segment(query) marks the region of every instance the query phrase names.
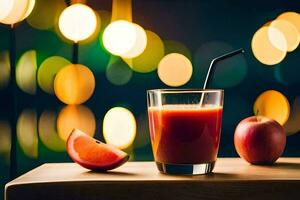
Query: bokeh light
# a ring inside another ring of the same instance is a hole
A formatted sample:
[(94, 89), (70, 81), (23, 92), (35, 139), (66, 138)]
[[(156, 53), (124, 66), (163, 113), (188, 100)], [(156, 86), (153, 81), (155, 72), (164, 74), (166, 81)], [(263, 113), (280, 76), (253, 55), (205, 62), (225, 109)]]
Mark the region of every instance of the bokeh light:
[(286, 97), (281, 93), (277, 91), (273, 90), (268, 90), (259, 95), (256, 100), (253, 107), (253, 111), (256, 115), (260, 115), (268, 117), (275, 120), (282, 125), (284, 125), (288, 119), (289, 118), (290, 110), (290, 106), (288, 101)]
[(140, 55), (145, 50), (147, 43), (147, 36), (145, 31), (142, 27), (138, 25), (133, 23), (134, 27), (135, 25), (136, 33), (136, 37), (134, 46), (127, 52), (121, 55), (124, 58), (134, 58)]
[(164, 42), (165, 50), (165, 54), (175, 53), (179, 53), (185, 56), (189, 59), (191, 60), (192, 58), (190, 50), (187, 47), (187, 46), (180, 42), (172, 40), (165, 40)]
[(78, 3), (70, 6), (65, 9), (61, 14), (59, 18), (59, 28), (62, 34), (67, 38), (72, 41), (77, 42), (84, 40), (90, 37), (95, 31), (97, 27), (97, 23), (101, 23), (97, 21), (97, 17), (94, 11), (89, 7), (83, 4)]
[(277, 19), (285, 20), (291, 23), (297, 28), (299, 34), (300, 32), (300, 14), (295, 12), (284, 12), (286, 13), (281, 13), (283, 14), (279, 15)]
[(26, 15), (29, 15), (30, 13), (30, 9), (32, 10), (30, 6), (30, 0), (10, 0), (10, 2), (9, 2), (6, 0), (2, 0), (0, 4), (0, 13), (3, 12), (0, 16), (1, 21), (0, 22), (6, 24), (13, 24), (17, 23), (22, 20), (23, 20)]
[(111, 21), (124, 20), (131, 22), (132, 22), (132, 0), (112, 0), (112, 12)]
[(283, 32), (282, 32), (277, 28), (272, 27), (270, 21), (270, 25), (266, 27), (268, 27), (268, 39), (273, 47), (274, 47), (282, 51), (285, 51), (285, 53), (288, 49), (288, 45), (287, 41)]
[[(100, 28), (101, 30), (100, 31), (102, 35), (106, 27), (110, 24), (111, 20), (111, 15), (113, 14), (109, 11), (105, 10), (98, 10), (95, 12), (97, 12), (101, 19), (101, 26)], [(101, 42), (102, 40), (102, 38), (98, 38), (100, 39)]]
[[(208, 87), (230, 88), (236, 86), (242, 82), (245, 78), (248, 70), (248, 66), (244, 55), (239, 55), (232, 57), (217, 63), (216, 64), (214, 74), (211, 85)], [(194, 73), (193, 71), (194, 78), (193, 80), (197, 81), (196, 84), (200, 87), (202, 87), (210, 64), (213, 59), (227, 52), (233, 51), (234, 47), (224, 42), (220, 41), (213, 41), (202, 44), (197, 50), (193, 58)]]
[(89, 99), (92, 95), (94, 91), (95, 87), (95, 79), (93, 74), (91, 70), (84, 65), (76, 64), (71, 64), (62, 68), (57, 74), (54, 81), (54, 89), (55, 93), (59, 100), (67, 104), (79, 104), (83, 103)]
[(0, 53), (0, 89), (4, 88), (9, 84), (10, 78), (10, 62), (9, 53), (8, 51), (4, 51)]
[(58, 56), (53, 56), (44, 60), (40, 66), (38, 70), (38, 83), (41, 89), (46, 92), (50, 94), (53, 94), (54, 92), (54, 80), (56, 75), (59, 71), (59, 70), (68, 65), (72, 63), (68, 60), (62, 57)]
[(121, 59), (117, 57), (113, 56), (111, 56), (111, 58), (106, 70), (106, 77), (110, 82), (111, 83), (115, 85), (123, 85), (127, 84), (130, 80), (133, 74), (133, 73), (129, 66)]
[(103, 35), (103, 42), (104, 46), (108, 51), (114, 55), (121, 56), (125, 58), (132, 58), (136, 57), (142, 53), (145, 49), (147, 44), (147, 36), (145, 30), (140, 26), (131, 22), (123, 20), (117, 20), (108, 25), (105, 29)]
[(185, 84), (189, 81), (192, 75), (193, 69), (192, 64), (189, 59), (184, 56), (184, 55), (176, 53), (172, 53), (167, 55), (166, 55), (160, 62), (158, 66), (158, 75), (161, 81), (165, 83), (166, 85), (175, 87), (184, 85)]
[(10, 155), (11, 143), (11, 129), (10, 124), (6, 121), (0, 121), (0, 154), (1, 158), (4, 158), (5, 162), (9, 162)]
[(35, 94), (36, 90), (36, 80), (37, 62), (36, 51), (34, 50), (29, 50), (24, 53), (19, 60), (17, 64), (16, 71), (16, 81), (19, 88), (23, 91), (30, 94)]
[(83, 105), (68, 105), (63, 108), (60, 112), (57, 119), (57, 128), (59, 136), (59, 137), (65, 141), (69, 138), (68, 137), (73, 129), (78, 129), (93, 137), (95, 133), (96, 127), (95, 117), (91, 110), (87, 107)]
[(253, 54), (257, 60), (266, 65), (274, 65), (279, 63), (285, 58), (287, 49), (287, 45), (286, 40), (283, 34), (277, 29), (267, 26), (263, 26), (255, 33), (252, 39), (251, 45)]
[(21, 20), (23, 20), (29, 16), (32, 12), (34, 8), (36, 0), (28, 0), (29, 2), (28, 1), (28, 6), (26, 11), (24, 15)]
[(300, 96), (296, 97), (293, 103), (290, 115), (288, 120), (285, 124), (284, 127), (288, 136), (291, 135), (292, 135), (300, 131)]
[[(93, 36), (92, 36), (87, 40), (84, 41), (80, 43), (80, 52), (78, 56), (79, 56), (80, 63), (84, 63), (87, 66), (94, 72), (95, 76), (104, 72), (105, 72), (106, 67), (108, 64), (111, 54), (105, 50), (105, 49), (102, 44), (102, 38), (101, 36), (103, 32), (103, 29), (110, 23), (111, 13), (107, 11), (101, 10), (102, 11), (97, 11), (97, 15), (99, 15), (101, 19), (101, 25), (100, 29), (95, 32)], [(93, 37), (96, 36), (95, 38)]]
[(31, 158), (37, 158), (38, 156), (38, 146), (37, 119), (37, 115), (35, 111), (30, 109), (25, 109), (20, 115), (17, 121), (17, 137), (19, 144), (25, 155)]
[(103, 122), (103, 135), (106, 142), (106, 143), (111, 144), (121, 149), (125, 149), (130, 147), (134, 141), (136, 134), (136, 121), (134, 116), (128, 109), (121, 107), (115, 107), (111, 109), (105, 114), (105, 116)]
[[(294, 50), (298, 47), (300, 39), (300, 34), (295, 26), (291, 23), (285, 20), (276, 19), (270, 23), (270, 27), (271, 27), (278, 30), (284, 35), (286, 42), (284, 40), (284, 43), (280, 45), (283, 48), (278, 48), (281, 50), (290, 52)], [(275, 43), (276, 45), (276, 37), (274, 43), (273, 40), (274, 39), (272, 36), (277, 34), (272, 34), (273, 30), (272, 32), (273, 29), (269, 29), (269, 37), (272, 44)]]
[(119, 56), (129, 51), (133, 48), (136, 40), (136, 31), (134, 26), (130, 22), (123, 20), (117, 20), (108, 25), (105, 29), (102, 38), (104, 47), (111, 53)]
[(145, 49), (142, 54), (132, 59), (124, 59), (124, 60), (134, 71), (142, 73), (146, 73), (154, 71), (157, 68), (158, 64), (163, 57), (164, 55), (164, 44), (160, 37), (156, 34), (155, 33), (148, 30), (146, 30), (147, 40), (147, 45)]
[(65, 151), (66, 147), (66, 144), (64, 140), (63, 140), (58, 136), (57, 129), (56, 124), (57, 126), (57, 115), (55, 112), (49, 111), (44, 111), (41, 115), (39, 119), (38, 126), (39, 137), (42, 143), (49, 149), (56, 152), (61, 152)]
[(274, 75), (277, 81), (284, 85), (289, 86), (295, 85), (300, 83), (299, 75), (300, 71), (299, 65), (297, 64), (295, 64), (299, 62), (299, 57), (300, 49), (297, 49), (297, 50), (287, 55), (286, 59), (283, 60), (280, 64), (275, 67), (274, 71)]
[(4, 19), (9, 15), (13, 8), (14, 4), (15, 1), (13, 0), (1, 0), (0, 3), (0, 21)]
[(61, 12), (66, 8), (66, 4), (65, 1), (59, 0), (53, 0), (49, 1), (41, 0), (36, 0), (35, 5), (31, 14), (30, 14), (26, 20), (31, 27), (42, 30), (47, 30), (53, 28), (57, 23), (58, 25), (58, 19)]

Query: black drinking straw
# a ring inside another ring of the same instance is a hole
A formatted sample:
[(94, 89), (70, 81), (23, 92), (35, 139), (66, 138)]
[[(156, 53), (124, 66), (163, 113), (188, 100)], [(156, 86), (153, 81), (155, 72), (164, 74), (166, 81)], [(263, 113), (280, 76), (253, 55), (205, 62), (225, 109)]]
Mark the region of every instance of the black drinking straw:
[[(235, 50), (231, 52), (227, 53), (215, 58), (212, 60), (208, 69), (205, 81), (203, 86), (203, 90), (205, 90), (212, 80), (215, 70), (216, 63), (218, 62), (226, 59), (232, 57), (241, 53), (244, 53), (244, 49), (242, 48)], [(204, 94), (203, 92), (201, 97), (200, 104), (202, 106), (204, 98)]]

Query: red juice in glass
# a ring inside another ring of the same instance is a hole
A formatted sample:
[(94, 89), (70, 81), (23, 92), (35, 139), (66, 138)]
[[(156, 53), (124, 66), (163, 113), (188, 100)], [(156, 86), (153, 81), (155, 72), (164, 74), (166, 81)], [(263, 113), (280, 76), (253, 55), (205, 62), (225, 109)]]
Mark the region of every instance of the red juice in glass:
[[(166, 173), (187, 174), (199, 174), (211, 172), (217, 157), (220, 139), (222, 118), (223, 105), (204, 104), (201, 106), (199, 104), (167, 104), (159, 106), (149, 106), (148, 109), (149, 124), (153, 154), (159, 170)], [(166, 167), (170, 168), (167, 172)], [(201, 94), (198, 98), (201, 99)]]

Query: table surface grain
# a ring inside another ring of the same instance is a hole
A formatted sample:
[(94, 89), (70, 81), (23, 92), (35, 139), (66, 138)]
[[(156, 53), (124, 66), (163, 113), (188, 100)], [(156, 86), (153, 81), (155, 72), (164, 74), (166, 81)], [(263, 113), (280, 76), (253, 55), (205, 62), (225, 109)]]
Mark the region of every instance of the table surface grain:
[[(55, 194), (55, 199), (64, 199), (72, 196), (72, 199), (76, 199), (76, 193), (80, 194), (85, 187), (85, 191), (90, 191), (87, 199), (94, 199), (100, 192), (105, 199), (120, 199), (120, 197), (127, 197), (123, 193), (131, 189), (136, 188), (132, 193), (128, 193), (127, 196), (144, 194), (142, 199), (157, 199), (152, 198), (154, 194), (159, 196), (160, 199), (164, 199), (164, 194), (169, 190), (174, 192), (165, 196), (169, 198), (174, 195), (173, 199), (192, 199), (202, 197), (209, 197), (209, 199), (228, 199), (240, 198), (239, 194), (244, 196), (244, 199), (255, 197), (256, 192), (265, 199), (269, 197), (273, 199), (280, 199), (288, 194), (291, 197), (298, 194), (300, 199), (300, 158), (280, 158), (275, 165), (267, 166), (250, 165), (241, 159), (237, 158), (219, 158), (217, 162), (213, 173), (207, 175), (185, 176), (166, 175), (158, 172), (154, 162), (129, 162), (118, 168), (109, 172), (103, 173), (98, 173), (87, 170), (74, 163), (61, 163), (45, 164), (17, 178), (6, 185), (6, 200), (17, 199), (16, 193), (25, 197), (35, 194), (35, 197), (43, 198), (43, 192), (47, 191), (51, 194), (45, 195), (51, 199), (52, 191), (58, 191), (63, 188), (65, 188), (63, 195)], [(85, 199), (82, 195), (80, 199)]]

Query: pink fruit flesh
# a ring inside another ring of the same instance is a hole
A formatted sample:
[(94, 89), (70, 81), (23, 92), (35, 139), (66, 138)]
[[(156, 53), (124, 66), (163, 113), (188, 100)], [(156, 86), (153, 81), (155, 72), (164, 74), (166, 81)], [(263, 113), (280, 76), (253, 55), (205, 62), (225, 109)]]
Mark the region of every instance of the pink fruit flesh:
[(67, 151), (72, 160), (80, 165), (85, 168), (93, 170), (100, 171), (110, 170), (118, 167), (128, 161), (129, 157), (126, 153), (109, 144), (102, 143), (89, 136), (83, 132), (76, 129), (72, 131), (72, 132), (67, 141)]

